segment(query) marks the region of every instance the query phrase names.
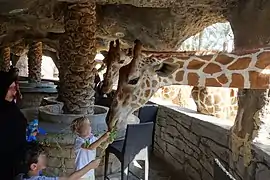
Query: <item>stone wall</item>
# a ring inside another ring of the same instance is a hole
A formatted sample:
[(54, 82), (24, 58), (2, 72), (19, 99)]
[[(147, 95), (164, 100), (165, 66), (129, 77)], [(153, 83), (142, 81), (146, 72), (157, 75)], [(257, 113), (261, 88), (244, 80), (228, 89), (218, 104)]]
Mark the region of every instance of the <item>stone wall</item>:
[(270, 152), (269, 147), (261, 145), (254, 144), (252, 148), (253, 150), (254, 158), (248, 168), (243, 167), (243, 158), (240, 156), (238, 162), (234, 163), (230, 160), (231, 152), (229, 146), (230, 137), (229, 130), (233, 123), (233, 122), (226, 120), (218, 119), (214, 117), (199, 114), (194, 111), (182, 108), (160, 106), (158, 113), (155, 134), (154, 153), (161, 156), (167, 162), (174, 166), (176, 170), (185, 172), (189, 180), (213, 180), (213, 159), (218, 158), (225, 167), (234, 175), (237, 180), (265, 180), (270, 178)]

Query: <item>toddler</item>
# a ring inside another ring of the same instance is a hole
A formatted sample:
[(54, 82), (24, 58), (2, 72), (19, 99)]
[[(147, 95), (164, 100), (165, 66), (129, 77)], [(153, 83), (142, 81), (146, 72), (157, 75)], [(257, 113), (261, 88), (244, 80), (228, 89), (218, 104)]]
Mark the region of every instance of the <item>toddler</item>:
[[(76, 134), (77, 136), (75, 140), (75, 144), (74, 146), (76, 158), (75, 160), (75, 164), (76, 170), (80, 170), (82, 168), (87, 164), (92, 161), (96, 158), (96, 148), (101, 145), (100, 144), (104, 142), (108, 139), (109, 135), (109, 132), (107, 132), (99, 138), (95, 137), (91, 132), (91, 126), (89, 119), (85, 117), (81, 117), (76, 119), (72, 121), (71, 128), (72, 132)], [(95, 176), (94, 169), (92, 169), (82, 177), (82, 179), (89, 180), (95, 180)]]

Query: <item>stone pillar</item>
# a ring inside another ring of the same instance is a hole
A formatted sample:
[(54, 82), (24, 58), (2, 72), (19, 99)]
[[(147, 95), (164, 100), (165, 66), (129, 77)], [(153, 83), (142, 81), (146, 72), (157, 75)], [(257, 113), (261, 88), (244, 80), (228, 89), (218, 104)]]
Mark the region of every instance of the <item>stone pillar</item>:
[(29, 82), (41, 82), (41, 72), (42, 54), (42, 42), (32, 42), (29, 44), (28, 59), (28, 74)]
[[(244, 162), (245, 166), (249, 166), (251, 159), (252, 161), (251, 144), (255, 138), (260, 141), (264, 139), (265, 141), (269, 135), (270, 129), (266, 127), (269, 126), (270, 112), (270, 97), (269, 90), (262, 90), (240, 89), (238, 96), (239, 101), (238, 102), (239, 107), (234, 126), (232, 128), (232, 149), (234, 162), (238, 159), (240, 154), (244, 156)], [(270, 10), (270, 2), (268, 1), (257, 3), (251, 0), (240, 1), (237, 6), (232, 12), (228, 18), (231, 24), (235, 38), (235, 50), (250, 49), (265, 46), (270, 41), (270, 27), (267, 25), (270, 23), (269, 14), (265, 14)], [(267, 141), (263, 142), (267, 144)]]
[(1, 50), (1, 55), (0, 70), (3, 71), (7, 71), (5, 72), (9, 71), (10, 67), (10, 48), (8, 47), (6, 47)]
[(96, 27), (96, 4), (94, 0), (82, 3), (68, 3), (67, 8), (65, 11), (64, 19), (65, 29), (65, 33), (60, 40), (60, 65), (59, 76), (60, 80), (59, 89), (59, 95), (58, 99), (64, 103), (63, 111), (65, 113), (82, 114), (93, 113), (93, 110), (89, 107), (94, 104), (94, 83), (95, 75), (94, 58), (96, 54), (96, 41), (95, 37)]

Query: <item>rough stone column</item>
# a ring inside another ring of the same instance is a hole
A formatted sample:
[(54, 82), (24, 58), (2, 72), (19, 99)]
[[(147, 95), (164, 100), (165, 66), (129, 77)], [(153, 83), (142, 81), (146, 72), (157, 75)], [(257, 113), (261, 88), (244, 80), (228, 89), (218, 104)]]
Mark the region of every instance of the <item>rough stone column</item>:
[(10, 48), (8, 47), (6, 47), (1, 50), (1, 55), (0, 70), (3, 71), (7, 71), (5, 72), (9, 71), (10, 67)]
[(41, 73), (42, 55), (42, 42), (32, 42), (29, 44), (28, 59), (28, 76), (29, 82), (40, 82), (41, 80)]
[(59, 95), (58, 99), (64, 103), (63, 111), (66, 113), (80, 114), (93, 113), (93, 110), (89, 106), (94, 104), (94, 93), (95, 93), (93, 89), (95, 76), (94, 58), (96, 54), (96, 41), (95, 37), (96, 27), (96, 6), (95, 1), (89, 1), (84, 3), (68, 3), (67, 8), (65, 11), (64, 19), (65, 27), (65, 33), (60, 40), (60, 67), (59, 76), (60, 80), (59, 91)]
[[(239, 101), (238, 103), (239, 107), (234, 126), (232, 128), (232, 142), (233, 158), (235, 162), (241, 153), (244, 157), (244, 163), (247, 167), (252, 159), (251, 147), (251, 143), (256, 137), (256, 140), (265, 143), (269, 143), (270, 140), (266, 141), (270, 131), (269, 127), (270, 111), (270, 99), (269, 90), (255, 90), (245, 89), (243, 90), (239, 90)], [(229, 18), (235, 37), (235, 50), (254, 48), (268, 44), (270, 37), (270, 26), (268, 26), (270, 17), (269, 11), (270, 7), (270, 1), (263, 1), (248, 0), (246, 1), (240, 1), (237, 7), (233, 11), (233, 12)]]

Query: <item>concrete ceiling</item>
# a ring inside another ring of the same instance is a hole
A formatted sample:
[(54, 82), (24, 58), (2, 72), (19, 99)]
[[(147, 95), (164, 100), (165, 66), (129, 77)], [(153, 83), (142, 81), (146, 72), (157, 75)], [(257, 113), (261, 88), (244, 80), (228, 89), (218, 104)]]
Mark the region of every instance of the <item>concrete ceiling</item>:
[[(132, 45), (134, 40), (137, 38), (143, 42), (145, 47), (149, 49), (170, 50), (176, 49), (184, 40), (202, 30), (206, 27), (217, 22), (224, 22), (231, 9), (235, 7), (236, 0), (96, 0), (97, 4), (97, 10), (98, 30), (97, 34), (98, 42), (100, 48), (106, 48), (109, 40), (115, 39), (120, 37), (121, 41), (127, 46)], [(67, 2), (83, 1), (81, 0), (0, 0), (0, 19), (1, 23), (0, 30), (0, 46), (12, 46), (15, 52), (22, 44), (22, 39), (39, 39), (54, 49), (58, 49), (58, 38), (64, 32), (63, 23), (63, 7)]]

